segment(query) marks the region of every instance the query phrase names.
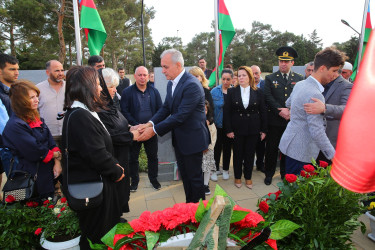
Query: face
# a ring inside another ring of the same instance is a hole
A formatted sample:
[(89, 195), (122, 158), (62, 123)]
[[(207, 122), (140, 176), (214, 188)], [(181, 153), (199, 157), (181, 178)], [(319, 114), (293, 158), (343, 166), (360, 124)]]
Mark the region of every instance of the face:
[(206, 64), (207, 64), (205, 60), (206, 59), (203, 59), (199, 60), (198, 64), (201, 69), (204, 70), (206, 69)]
[(52, 61), (50, 66), (49, 69), (46, 70), (46, 72), (49, 77), (49, 78), (52, 82), (59, 83), (63, 81), (64, 77), (64, 71), (63, 67), (61, 63), (57, 61)]
[(154, 73), (150, 73), (149, 78), (150, 81), (153, 82), (154, 82)]
[(28, 94), (30, 99), (30, 105), (32, 110), (36, 110), (38, 107), (39, 100), (37, 92), (34, 90), (28, 90)]
[(97, 87), (97, 94), (99, 97), (102, 90), (102, 86), (101, 88), (99, 78), (96, 79)]
[(279, 60), (279, 69), (281, 73), (288, 73), (293, 65), (294, 65), (294, 61)]
[(221, 77), (223, 86), (224, 89), (228, 89), (232, 83), (233, 82), (233, 78), (232, 78), (231, 74), (227, 73), (223, 73), (225, 74), (222, 74), (222, 79)]
[(199, 75), (196, 76), (194, 75), (202, 84), (202, 80), (203, 80), (201, 76)]
[(307, 65), (305, 69), (305, 73), (306, 79), (308, 77), (313, 73), (314, 67), (313, 65)]
[(324, 85), (328, 84), (329, 83), (337, 78), (339, 74), (338, 72), (340, 68), (339, 66), (337, 67), (332, 67), (329, 69), (328, 69), (324, 66), (320, 66), (322, 67), (322, 71), (321, 84)]
[(352, 71), (350, 70), (345, 70), (343, 69), (341, 74), (343, 78), (345, 78), (347, 81), (352, 74)]
[(147, 69), (144, 67), (139, 67), (135, 73), (134, 75), (137, 86), (146, 86), (149, 78), (148, 79), (148, 75), (149, 77)]
[(112, 99), (113, 99), (117, 91), (116, 87), (115, 86), (109, 87), (107, 85), (107, 88)]
[(102, 68), (105, 68), (105, 64), (104, 59), (103, 61), (95, 64), (94, 67), (97, 71), (98, 70)]
[(18, 79), (19, 73), (19, 68), (18, 64), (14, 64), (5, 63), (5, 65), (4, 69), (0, 69), (0, 81), (1, 81), (9, 87), (13, 83)]
[(259, 67), (254, 67), (256, 66), (252, 67), (251, 68), (253, 73), (254, 79), (256, 84), (259, 83), (261, 75), (261, 71), (260, 71)]
[(119, 70), (118, 73), (121, 79), (123, 79), (125, 76), (125, 70)]
[(173, 80), (181, 73), (182, 69), (181, 64), (178, 62), (176, 63), (172, 61), (172, 55), (170, 54), (166, 54), (161, 60), (162, 72), (166, 77), (167, 80)]
[(238, 73), (238, 82), (240, 86), (245, 87), (249, 86), (250, 79), (246, 71), (247, 70), (239, 70)]

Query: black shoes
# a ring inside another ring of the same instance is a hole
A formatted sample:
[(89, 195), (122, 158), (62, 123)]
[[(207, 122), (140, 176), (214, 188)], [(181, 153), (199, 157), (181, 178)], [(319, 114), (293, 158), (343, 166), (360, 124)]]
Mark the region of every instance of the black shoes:
[(212, 194), (211, 193), (208, 185), (204, 185), (204, 190), (206, 195)]
[(266, 177), (264, 181), (264, 182), (266, 185), (270, 185), (272, 182), (272, 178), (268, 177)]
[(138, 185), (131, 185), (130, 188), (130, 192), (136, 192), (138, 188)]
[(155, 190), (160, 190), (161, 189), (161, 185), (160, 184), (157, 180), (152, 180), (154, 181), (150, 181), (152, 186)]

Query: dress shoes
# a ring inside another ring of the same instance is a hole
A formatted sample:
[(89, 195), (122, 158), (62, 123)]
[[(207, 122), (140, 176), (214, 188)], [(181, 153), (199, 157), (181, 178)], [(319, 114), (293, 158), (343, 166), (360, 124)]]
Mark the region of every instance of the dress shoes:
[(268, 177), (266, 177), (264, 181), (265, 184), (267, 185), (271, 185), (272, 181), (272, 178)]
[(246, 180), (245, 183), (247, 188), (252, 189), (253, 188), (252, 181), (253, 180)]
[(237, 188), (241, 188), (242, 184), (241, 179), (235, 179), (235, 185)]

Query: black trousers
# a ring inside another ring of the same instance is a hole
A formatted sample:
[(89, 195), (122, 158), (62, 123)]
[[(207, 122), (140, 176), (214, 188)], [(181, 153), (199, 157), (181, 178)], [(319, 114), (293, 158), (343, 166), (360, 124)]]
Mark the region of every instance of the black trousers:
[(141, 147), (142, 143), (143, 143), (147, 157), (148, 161), (148, 176), (150, 181), (157, 180), (158, 172), (158, 158), (157, 154), (158, 150), (158, 139), (156, 135), (146, 141), (142, 142), (138, 142), (134, 141), (130, 149), (130, 158), (129, 162), (131, 182), (131, 185), (138, 185), (139, 181), (139, 160), (138, 160)]
[(318, 156), (316, 160), (316, 161), (319, 166), (319, 162), (320, 160), (322, 161), (326, 161), (330, 166), (332, 163), (332, 161), (326, 158), (324, 154), (320, 151)]
[(266, 144), (266, 140), (265, 138), (262, 142), (259, 135), (258, 141), (256, 147), (256, 159), (257, 157), (256, 164), (256, 168), (260, 170), (264, 168), (264, 162), (265, 150)]
[[(243, 173), (246, 180), (251, 180), (254, 160), (255, 151), (259, 135), (258, 133), (253, 135), (246, 135), (248, 136), (240, 135), (235, 135), (233, 147), (233, 163), (234, 173), (235, 179), (241, 179)], [(243, 170), (242, 168), (243, 165)]]
[[(280, 142), (280, 140), (286, 128), (287, 127), (281, 126), (268, 126), (267, 140), (265, 154), (265, 170), (266, 178), (271, 178), (274, 176), (276, 168), (277, 163), (277, 159), (279, 155), (279, 151), (278, 147)], [(285, 155), (281, 153), (280, 166), (280, 172), (282, 179), (285, 175)]]
[(214, 158), (216, 166), (216, 170), (218, 171), (221, 157), (221, 153), (223, 152), (223, 170), (224, 170), (228, 171), (229, 169), (231, 154), (231, 152), (233, 144), (233, 139), (227, 137), (225, 132), (223, 128), (220, 128), (216, 127), (217, 131), (217, 137), (214, 149)]
[(205, 200), (204, 184), (204, 180), (203, 176), (202, 167), (203, 152), (199, 152), (194, 154), (188, 155), (184, 155), (175, 147), (175, 153), (179, 170), (180, 172), (183, 183), (186, 199), (186, 203), (196, 203), (201, 199)]

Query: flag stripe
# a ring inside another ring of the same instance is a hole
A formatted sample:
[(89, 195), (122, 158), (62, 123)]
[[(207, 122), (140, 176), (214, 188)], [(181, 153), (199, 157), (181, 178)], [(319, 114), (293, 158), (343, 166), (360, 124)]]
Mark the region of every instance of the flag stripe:
[(219, 12), (220, 14), (224, 14), (229, 16), (229, 13), (224, 2), (224, 0), (219, 0)]
[(105, 33), (106, 31), (99, 15), (98, 11), (95, 9), (89, 8), (85, 6), (82, 6), (81, 13), (81, 27), (84, 28), (94, 29)]
[(81, 8), (83, 6), (85, 6), (91, 8), (96, 9), (96, 6), (94, 2), (92, 1), (94, 0), (81, 0), (80, 3)]

